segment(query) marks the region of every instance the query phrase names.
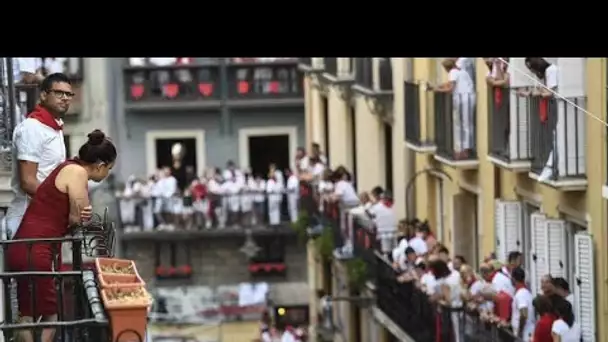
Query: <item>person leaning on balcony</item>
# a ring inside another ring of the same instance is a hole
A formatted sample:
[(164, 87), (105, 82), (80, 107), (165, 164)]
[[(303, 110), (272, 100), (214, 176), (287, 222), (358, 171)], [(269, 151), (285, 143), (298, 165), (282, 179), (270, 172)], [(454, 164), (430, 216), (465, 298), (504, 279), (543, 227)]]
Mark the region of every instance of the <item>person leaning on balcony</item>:
[[(429, 263), (429, 265), (437, 281), (439, 291), (432, 296), (431, 298), (439, 303), (452, 309), (457, 309), (462, 308), (463, 302), (461, 296), (462, 290), (460, 276), (457, 272), (452, 272), (445, 261), (438, 259)], [(451, 336), (454, 336), (454, 341), (459, 342), (463, 340), (460, 334), (460, 311), (451, 311), (450, 318), (452, 330)], [(437, 319), (441, 320), (442, 317), (438, 314)], [(439, 321), (438, 324), (442, 325), (444, 322)]]
[[(60, 238), (70, 233), (70, 227), (88, 221), (91, 217), (91, 211), (87, 185), (89, 180), (100, 182), (107, 177), (114, 164), (117, 154), (116, 149), (100, 130), (95, 130), (88, 135), (88, 140), (80, 149), (76, 158), (67, 160), (58, 165), (38, 187), (36, 193), (26, 210), (18, 230), (14, 237), (15, 241), (30, 239), (47, 239)], [(33, 322), (40, 319), (44, 321), (56, 321), (58, 317), (58, 297), (54, 277), (34, 277), (34, 279), (21, 278), (17, 280), (17, 295), (21, 322)], [(47, 243), (30, 244), (16, 243), (9, 246), (7, 253), (7, 269), (14, 272), (35, 271), (49, 272), (59, 268), (55, 261), (61, 259), (61, 248), (55, 244)], [(41, 342), (50, 342), (54, 340), (55, 329), (43, 329)], [(23, 330), (19, 332), (23, 341), (28, 342), (34, 340), (31, 330)]]
[(448, 82), (442, 84), (435, 87), (429, 87), (429, 90), (434, 90), (435, 92), (450, 93), (452, 94), (454, 142), (453, 140), (454, 152), (455, 159), (467, 159), (473, 147), (472, 145), (474, 126), (474, 112), (476, 104), (476, 95), (473, 81), (470, 76), (465, 70), (461, 70), (456, 64), (456, 61), (452, 58), (446, 58), (441, 63), (448, 73)]
[[(558, 66), (550, 63), (543, 58), (539, 57), (526, 57), (525, 61), (527, 68), (539, 78), (543, 83), (531, 90), (529, 89), (518, 92), (522, 96), (541, 96), (539, 108), (540, 121), (544, 124), (551, 124), (550, 131), (553, 133), (544, 138), (543, 144), (549, 144), (552, 148), (545, 165), (541, 173), (538, 178), (538, 181), (545, 182), (553, 177), (553, 155), (555, 148), (555, 130), (558, 124), (557, 118), (550, 120), (549, 115), (549, 98), (553, 97), (553, 92), (558, 91)], [(565, 123), (561, 123), (563, 126)]]
[(66, 151), (64, 141), (62, 116), (68, 111), (73, 94), (70, 80), (63, 74), (52, 74), (43, 80), (40, 86), (40, 104), (20, 123), (14, 128), (12, 155), (13, 164), (11, 182), (11, 188), (15, 194), (8, 209), (6, 216), (7, 233), (9, 238), (15, 234), (28, 205), (35, 194), (39, 185), (66, 157)]

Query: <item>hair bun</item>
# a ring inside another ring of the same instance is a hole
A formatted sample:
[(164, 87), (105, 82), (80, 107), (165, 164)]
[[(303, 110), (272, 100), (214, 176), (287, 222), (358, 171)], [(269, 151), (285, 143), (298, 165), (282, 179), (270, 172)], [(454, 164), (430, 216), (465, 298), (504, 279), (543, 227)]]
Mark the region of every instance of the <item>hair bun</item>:
[(88, 143), (91, 145), (98, 145), (102, 144), (105, 138), (105, 134), (100, 130), (99, 129), (95, 129), (95, 130), (88, 134)]

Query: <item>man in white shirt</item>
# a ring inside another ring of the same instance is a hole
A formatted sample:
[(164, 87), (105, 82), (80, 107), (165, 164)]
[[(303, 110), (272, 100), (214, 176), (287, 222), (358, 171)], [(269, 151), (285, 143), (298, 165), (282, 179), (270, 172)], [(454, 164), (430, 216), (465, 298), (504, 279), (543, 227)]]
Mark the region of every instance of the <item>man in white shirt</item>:
[(393, 209), (385, 205), (385, 204), (377, 194), (372, 194), (372, 205), (369, 209), (368, 212), (371, 216), (376, 228), (377, 234), (377, 238), (380, 242), (382, 253), (387, 254), (391, 252), (394, 247), (396, 241), (397, 219)]
[[(35, 195), (37, 187), (56, 167), (66, 159), (66, 153), (62, 128), (63, 124), (62, 117), (68, 111), (70, 102), (74, 95), (69, 79), (64, 74), (56, 73), (48, 76), (42, 83), (40, 87), (40, 104), (28, 116), (28, 118), (16, 126), (13, 136), (12, 156), (13, 162), (13, 171), (11, 181), (11, 186), (15, 195), (7, 212), (6, 219), (9, 238), (15, 234), (27, 207), (31, 197)], [(90, 208), (82, 208), (84, 217), (90, 217)]]
[[(526, 66), (544, 83), (544, 87), (537, 87), (533, 95), (539, 95), (543, 98), (548, 98), (552, 97), (554, 92), (558, 91), (558, 72), (559, 74), (558, 66), (550, 63), (542, 57), (527, 57), (525, 60)], [(543, 182), (550, 180), (553, 176), (553, 154), (555, 150), (555, 126), (553, 132), (546, 142), (553, 146), (552, 150), (549, 155), (545, 166), (539, 176), (538, 181)], [(557, 128), (561, 131), (565, 130), (565, 122), (562, 122), (555, 120)]]
[(516, 291), (512, 301), (511, 318), (511, 323), (514, 334), (525, 342), (530, 341), (534, 331), (535, 321), (535, 316), (533, 302), (534, 298), (532, 294), (525, 284), (525, 271), (520, 268), (514, 268), (511, 275)]
[(443, 60), (442, 64), (448, 73), (448, 82), (440, 85), (433, 89), (437, 92), (452, 93), (452, 98), (454, 111), (453, 124), (453, 145), (456, 159), (465, 159), (469, 157), (470, 151), (473, 147), (472, 143), (474, 138), (473, 134), (474, 112), (476, 104), (476, 96), (474, 83), (471, 77), (467, 71), (463, 70), (457, 66), (454, 58), (447, 58)]
[(428, 252), (428, 246), (424, 238), (425, 236), (425, 232), (421, 229), (421, 225), (416, 228), (416, 235), (408, 241), (409, 246), (413, 248), (416, 252), (417, 255), (421, 257), (425, 256)]

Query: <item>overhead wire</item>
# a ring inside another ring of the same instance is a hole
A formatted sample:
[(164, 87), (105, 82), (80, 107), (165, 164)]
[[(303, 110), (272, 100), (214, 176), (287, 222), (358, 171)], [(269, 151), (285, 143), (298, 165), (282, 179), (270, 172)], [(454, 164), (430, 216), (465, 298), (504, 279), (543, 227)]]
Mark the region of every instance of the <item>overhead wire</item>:
[(599, 117), (580, 106), (575, 103), (571, 100), (562, 95), (558, 92), (545, 86), (545, 85), (536, 78), (531, 75), (527, 72), (516, 67), (503, 58), (497, 56), (497, 59), (504, 63), (509, 67), (509, 71), (513, 71), (518, 73), (522, 75), (530, 80), (537, 86), (549, 92), (554, 96), (562, 100), (577, 109), (586, 114), (586, 115), (608, 127), (608, 122), (604, 121)]

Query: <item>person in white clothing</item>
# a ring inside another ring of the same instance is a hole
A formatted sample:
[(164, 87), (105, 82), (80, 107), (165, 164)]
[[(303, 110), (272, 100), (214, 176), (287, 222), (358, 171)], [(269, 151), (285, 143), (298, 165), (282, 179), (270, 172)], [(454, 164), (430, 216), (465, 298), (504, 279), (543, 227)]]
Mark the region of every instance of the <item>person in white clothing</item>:
[[(463, 304), (461, 295), (462, 291), (462, 287), (460, 275), (458, 272), (454, 272), (449, 269), (446, 262), (440, 259), (436, 259), (429, 263), (429, 267), (432, 271), (437, 281), (438, 287), (438, 292), (434, 295), (436, 300), (440, 303), (454, 309), (462, 308)], [(461, 335), (460, 323), (462, 312), (458, 311), (453, 311), (450, 316), (455, 338), (455, 342), (463, 342), (465, 337)]]
[(253, 221), (253, 204), (255, 192), (255, 183), (250, 171), (251, 170), (245, 170), (243, 177), (243, 183), (241, 189), (240, 201), (241, 211), (241, 222), (245, 225), (249, 225), (253, 224), (252, 219)]
[(177, 179), (171, 174), (171, 169), (168, 167), (163, 167), (160, 174), (159, 180), (156, 185), (157, 196), (155, 204), (154, 211), (159, 223), (156, 229), (165, 230), (174, 230), (173, 219), (173, 198), (178, 189)]
[(368, 211), (375, 225), (378, 239), (380, 243), (382, 253), (386, 254), (390, 253), (396, 244), (397, 218), (392, 208), (388, 207), (378, 194), (372, 193), (372, 205)]
[(240, 207), (240, 198), (241, 186), (237, 180), (235, 173), (230, 173), (228, 178), (224, 178), (224, 181), (221, 186), (222, 198), (222, 204), (223, 212), (227, 213), (226, 219), (228, 227), (234, 225), (239, 221)]
[(413, 248), (418, 256), (423, 257), (428, 253), (428, 246), (424, 238), (425, 232), (421, 229), (420, 225), (416, 230), (415, 236), (408, 241), (409, 246)]
[(272, 227), (280, 224), (281, 216), (281, 205), (283, 198), (283, 187), (281, 182), (276, 179), (276, 173), (272, 172), (274, 173), (269, 174), (269, 178), (266, 184), (266, 190), (268, 201), (268, 211), (269, 223)]
[[(12, 157), (13, 163), (12, 167), (11, 188), (15, 194), (6, 214), (6, 224), (8, 237), (14, 236), (20, 224), (31, 197), (35, 195), (37, 187), (56, 167), (66, 159), (66, 154), (63, 131), (63, 122), (61, 118), (68, 111), (71, 100), (74, 95), (70, 81), (64, 74), (53, 74), (44, 79), (40, 87), (40, 104), (15, 128), (13, 136)], [(90, 208), (81, 208), (87, 211), (87, 215), (90, 214)]]
[(531, 292), (526, 286), (525, 271), (521, 268), (517, 267), (511, 273), (511, 277), (516, 290), (513, 298), (511, 312), (511, 325), (516, 336), (525, 342), (530, 341), (534, 332), (535, 322), (535, 315), (533, 302), (534, 298)]
[(265, 221), (265, 217), (266, 207), (265, 209), (266, 201), (266, 182), (260, 175), (256, 175), (254, 182), (251, 186), (254, 193), (253, 201), (253, 205), (254, 213), (252, 223), (254, 225), (261, 223)]
[(225, 228), (226, 219), (226, 215), (225, 211), (222, 206), (222, 199), (223, 191), (222, 186), (223, 180), (218, 168), (213, 175), (209, 179), (207, 183), (207, 187), (209, 194), (210, 199), (209, 204), (210, 209), (205, 212), (206, 217), (205, 221), (206, 229), (210, 229), (215, 222), (218, 226), (218, 229), (222, 229)]
[(286, 187), (288, 207), (289, 216), (292, 223), (296, 222), (298, 218), (298, 209), (299, 187), (299, 180), (296, 174), (291, 171), (292, 170), (286, 169), (285, 173), (288, 177)]
[(580, 325), (575, 320), (572, 306), (566, 299), (560, 300), (554, 303), (554, 308), (557, 314), (558, 319), (554, 321), (551, 329), (554, 342), (580, 342), (582, 334)]
[[(559, 70), (557, 65), (550, 63), (543, 58), (539, 57), (527, 57), (525, 60), (526, 65), (543, 83), (545, 87), (535, 87), (531, 94), (546, 99), (553, 97), (553, 92), (557, 91), (559, 86), (558, 81)], [(553, 147), (547, 158), (546, 164), (539, 176), (538, 181), (543, 182), (547, 181), (553, 178), (554, 166), (554, 153), (556, 146), (555, 130), (559, 128), (560, 132), (565, 130), (565, 122), (558, 122), (556, 113), (546, 113), (547, 117), (540, 119), (545, 121), (552, 126), (552, 133), (545, 137), (543, 143)], [(530, 95), (530, 92), (525, 92), (521, 95)], [(550, 111), (548, 105), (546, 111)]]
[(437, 92), (452, 93), (452, 119), (454, 157), (458, 159), (464, 159), (468, 158), (473, 147), (474, 135), (474, 122), (475, 118), (474, 114), (476, 103), (476, 94), (473, 80), (467, 71), (463, 70), (456, 65), (456, 61), (452, 58), (448, 58), (443, 60), (442, 64), (448, 73), (448, 82), (442, 84), (435, 88), (430, 88)]

